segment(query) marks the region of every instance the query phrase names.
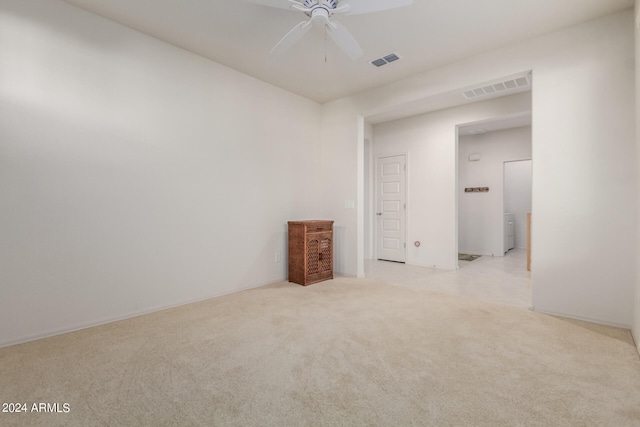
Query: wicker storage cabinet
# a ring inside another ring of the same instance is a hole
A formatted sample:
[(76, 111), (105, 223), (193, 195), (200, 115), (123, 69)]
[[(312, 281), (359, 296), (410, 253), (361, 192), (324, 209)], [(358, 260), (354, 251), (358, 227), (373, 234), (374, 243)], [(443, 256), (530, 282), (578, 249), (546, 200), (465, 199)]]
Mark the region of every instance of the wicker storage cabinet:
[(333, 278), (333, 221), (321, 220), (288, 222), (288, 275), (290, 281), (304, 286)]

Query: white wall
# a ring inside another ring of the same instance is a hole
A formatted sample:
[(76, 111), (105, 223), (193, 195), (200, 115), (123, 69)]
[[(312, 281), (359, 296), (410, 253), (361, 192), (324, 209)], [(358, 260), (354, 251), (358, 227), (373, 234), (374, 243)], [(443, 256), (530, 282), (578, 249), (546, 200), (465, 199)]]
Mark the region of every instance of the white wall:
[[(357, 197), (358, 180), (364, 179), (357, 169), (361, 143), (358, 125), (360, 117), (400, 107), (427, 98), (529, 70), (533, 72), (532, 108), (533, 207), (536, 216), (533, 229), (533, 302), (535, 310), (624, 326), (632, 325), (636, 258), (636, 207), (637, 195), (634, 112), (634, 61), (633, 12), (629, 10), (464, 60), (410, 78), (323, 106), (323, 178), (326, 182), (325, 214), (336, 219), (343, 229), (344, 237), (337, 249), (342, 255), (341, 272), (351, 274), (359, 273), (359, 212), (345, 210), (340, 201), (343, 197)], [(455, 153), (450, 149), (441, 155), (439, 183), (444, 189), (438, 207), (445, 219), (441, 225), (451, 243), (457, 237), (453, 220), (455, 213)], [(443, 128), (440, 135), (452, 141), (454, 134)], [(332, 168), (329, 159), (338, 159), (339, 168)], [(453, 253), (453, 242), (440, 252)]]
[(522, 160), (520, 161), (509, 161), (504, 163), (504, 211), (509, 212), (514, 214), (515, 224), (515, 248), (527, 249), (527, 214), (532, 212), (532, 160)]
[[(635, 68), (635, 73), (636, 119), (636, 163), (640, 165), (640, 73), (640, 0), (636, 0), (635, 5)], [(639, 351), (640, 351), (640, 262), (636, 263), (635, 293), (634, 316), (634, 320), (632, 332)], [(638, 231), (636, 246), (636, 251), (640, 250), (640, 227)], [(638, 205), (636, 222), (640, 222), (640, 205)], [(640, 190), (640, 174), (637, 175), (638, 183), (638, 187)]]
[[(364, 229), (364, 193), (361, 200), (363, 207), (361, 213), (356, 209), (348, 208), (346, 202), (358, 200), (359, 185), (364, 189), (364, 125), (347, 100), (343, 105), (341, 100), (333, 102), (330, 108), (325, 108), (326, 104), (322, 106), (322, 141), (333, 141), (329, 144), (323, 144), (321, 154), (321, 177), (323, 189), (322, 207), (323, 217), (334, 220), (334, 268), (336, 273), (351, 276), (363, 276), (363, 268), (359, 261), (364, 259), (364, 239), (361, 239), (362, 245), (358, 243), (358, 228)], [(352, 150), (335, 142), (345, 137), (350, 142), (349, 146)], [(343, 109), (354, 113), (344, 114)], [(358, 222), (361, 214), (363, 222)], [(360, 133), (359, 123), (363, 125)]]
[(363, 212), (364, 220), (364, 237), (363, 241), (364, 247), (363, 255), (364, 259), (373, 259), (374, 255), (373, 240), (374, 221), (373, 220), (375, 207), (373, 204), (373, 196), (375, 188), (374, 177), (373, 140), (373, 126), (369, 123), (365, 123), (364, 160), (363, 170), (364, 176), (364, 208)]
[[(531, 107), (531, 96), (529, 92), (519, 94), (415, 116), (374, 125), (374, 156), (379, 157), (402, 153), (406, 153), (408, 158), (407, 223), (407, 264), (449, 269), (457, 269), (457, 242), (455, 238), (456, 224), (456, 212), (450, 208), (455, 207), (458, 190), (456, 186), (456, 125), (498, 118), (529, 111)], [(498, 192), (489, 195), (496, 198), (494, 227), (499, 227), (498, 221), (502, 203), (502, 189)], [(497, 181), (501, 171), (499, 167), (495, 177)], [(414, 241), (420, 241), (420, 247), (413, 245)], [(501, 240), (500, 234), (496, 239), (498, 245)]]
[[(0, 9), (0, 283), (0, 346), (286, 279), (286, 220), (319, 217), (319, 164), (309, 160), (320, 156), (320, 105), (58, 1), (4, 0)], [(284, 261), (275, 263), (275, 253), (280, 252)]]
[[(504, 162), (531, 158), (531, 127), (522, 127), (475, 135), (460, 135), (458, 149), (458, 172), (459, 180), (458, 195), (459, 199), (458, 218), (458, 251), (462, 253), (503, 256), (504, 252), (503, 230), (504, 226), (504, 212), (512, 212), (507, 206), (504, 177)], [(464, 193), (465, 187), (489, 187), (489, 193)], [(471, 153), (478, 153), (481, 157), (479, 161), (470, 162), (468, 158)], [(516, 221), (517, 226), (523, 221), (519, 216)]]

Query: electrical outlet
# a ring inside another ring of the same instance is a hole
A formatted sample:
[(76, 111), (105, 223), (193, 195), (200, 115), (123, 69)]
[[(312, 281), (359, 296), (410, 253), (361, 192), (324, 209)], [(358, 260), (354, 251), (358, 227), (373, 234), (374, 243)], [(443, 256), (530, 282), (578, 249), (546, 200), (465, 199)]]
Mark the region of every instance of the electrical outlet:
[(275, 255), (275, 262), (277, 263), (281, 262), (281, 254), (280, 252), (276, 252)]

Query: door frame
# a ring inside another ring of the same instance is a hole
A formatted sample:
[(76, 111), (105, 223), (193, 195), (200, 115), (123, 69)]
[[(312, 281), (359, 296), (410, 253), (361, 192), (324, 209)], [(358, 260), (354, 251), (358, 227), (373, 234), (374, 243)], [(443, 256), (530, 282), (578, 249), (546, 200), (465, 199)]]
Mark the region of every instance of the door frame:
[(371, 221), (374, 226), (372, 227), (374, 232), (372, 241), (373, 251), (373, 260), (379, 260), (378, 255), (378, 236), (379, 232), (378, 227), (378, 218), (377, 214), (378, 210), (378, 168), (380, 160), (384, 158), (399, 156), (403, 156), (405, 160), (404, 186), (405, 190), (404, 227), (404, 263), (408, 264), (407, 255), (407, 246), (409, 226), (409, 184), (408, 173), (410, 169), (409, 162), (409, 152), (397, 152), (395, 153), (390, 153), (380, 154), (375, 157), (373, 164), (374, 169), (373, 178), (373, 208), (371, 212)]

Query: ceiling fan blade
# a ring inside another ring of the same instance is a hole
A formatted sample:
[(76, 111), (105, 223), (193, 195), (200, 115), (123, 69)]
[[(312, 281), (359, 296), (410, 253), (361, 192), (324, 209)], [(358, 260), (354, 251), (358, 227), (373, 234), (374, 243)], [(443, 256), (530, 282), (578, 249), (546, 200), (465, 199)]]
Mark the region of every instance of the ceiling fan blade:
[(413, 0), (341, 0), (339, 6), (346, 4), (350, 5), (349, 11), (345, 14), (350, 15), (361, 14), (386, 10), (413, 5)]
[(271, 51), (271, 55), (279, 55), (283, 53), (289, 49), (303, 37), (307, 33), (311, 26), (312, 21), (303, 21), (298, 24), (285, 35), (276, 45)]
[(327, 31), (332, 40), (351, 58), (355, 59), (363, 55), (363, 52), (360, 46), (356, 40), (347, 29), (338, 22), (332, 21), (326, 25)]
[(264, 6), (272, 7), (281, 9), (294, 10), (292, 7), (293, 2), (289, 0), (244, 0), (247, 2), (256, 4)]

